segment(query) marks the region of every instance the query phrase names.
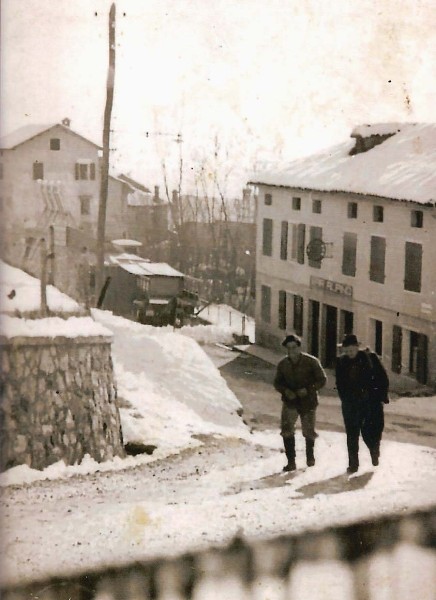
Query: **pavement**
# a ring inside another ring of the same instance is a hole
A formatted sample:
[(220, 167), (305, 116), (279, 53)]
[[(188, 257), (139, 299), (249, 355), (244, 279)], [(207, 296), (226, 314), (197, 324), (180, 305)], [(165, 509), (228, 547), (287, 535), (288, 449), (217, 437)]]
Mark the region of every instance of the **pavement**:
[[(219, 369), (226, 382), (242, 404), (246, 423), (254, 430), (260, 430), (279, 428), (281, 404), (280, 397), (273, 387), (273, 382), (277, 361), (283, 355), (252, 345), (242, 351), (236, 352), (223, 347), (214, 349), (208, 346), (204, 348)], [(390, 404), (385, 405), (385, 424), (384, 439), (416, 444), (436, 448), (436, 396), (428, 397), (400, 397), (393, 392)], [(317, 411), (317, 426), (319, 430), (343, 432), (344, 428), (340, 402), (335, 389), (333, 371), (327, 370), (328, 382), (321, 392), (319, 405)]]

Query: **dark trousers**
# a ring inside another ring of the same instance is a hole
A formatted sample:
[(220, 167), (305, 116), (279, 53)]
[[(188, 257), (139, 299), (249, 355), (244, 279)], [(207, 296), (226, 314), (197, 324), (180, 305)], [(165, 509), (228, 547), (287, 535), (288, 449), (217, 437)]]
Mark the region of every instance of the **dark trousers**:
[(384, 417), (383, 404), (380, 402), (372, 402), (368, 400), (358, 400), (360, 401), (342, 402), (342, 411), (347, 437), (347, 444), (350, 466), (358, 466), (359, 437), (361, 433), (364, 442), (371, 452), (378, 452), (384, 426)]

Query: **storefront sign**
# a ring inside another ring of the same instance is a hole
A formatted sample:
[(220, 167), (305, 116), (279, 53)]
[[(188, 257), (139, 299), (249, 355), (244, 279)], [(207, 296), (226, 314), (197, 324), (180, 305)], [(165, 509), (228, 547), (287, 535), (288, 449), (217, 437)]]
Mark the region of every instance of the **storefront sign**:
[(320, 289), (349, 297), (353, 297), (353, 287), (349, 285), (315, 276), (311, 276), (310, 281), (310, 288)]

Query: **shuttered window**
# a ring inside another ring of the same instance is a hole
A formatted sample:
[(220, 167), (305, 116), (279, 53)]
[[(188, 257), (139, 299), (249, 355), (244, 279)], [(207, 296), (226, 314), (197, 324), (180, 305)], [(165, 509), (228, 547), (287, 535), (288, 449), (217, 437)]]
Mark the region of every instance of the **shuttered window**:
[(353, 233), (344, 233), (343, 244), (342, 271), (343, 274), (349, 276), (355, 276), (356, 272), (357, 240), (357, 234)]
[(410, 291), (417, 292), (421, 292), (422, 262), (422, 245), (417, 243), (410, 242), (406, 242), (405, 247), (405, 264), (404, 285), (404, 289)]
[(386, 242), (385, 238), (380, 237), (376, 236), (372, 236), (371, 239), (370, 262), (370, 280), (376, 282), (380, 283), (384, 283), (385, 279), (385, 264)]
[(263, 256), (272, 256), (272, 249), (273, 227), (273, 220), (264, 218), (263, 223)]
[(278, 316), (278, 327), (283, 330), (286, 329), (287, 325), (286, 304), (286, 292), (282, 290), (279, 291)]
[(297, 262), (300, 264), (304, 264), (305, 260), (305, 242), (306, 226), (303, 224), (299, 224), (297, 227)]
[[(322, 227), (315, 226), (311, 226), (310, 229), (310, 241), (317, 240), (322, 240)], [(321, 268), (322, 259), (309, 258), (309, 266), (316, 268)]]
[(283, 260), (287, 260), (288, 254), (288, 222), (286, 221), (282, 221), (281, 226), (281, 235), (280, 254), (280, 258)]
[(34, 162), (33, 165), (33, 180), (40, 180), (44, 179), (44, 164), (41, 162)]

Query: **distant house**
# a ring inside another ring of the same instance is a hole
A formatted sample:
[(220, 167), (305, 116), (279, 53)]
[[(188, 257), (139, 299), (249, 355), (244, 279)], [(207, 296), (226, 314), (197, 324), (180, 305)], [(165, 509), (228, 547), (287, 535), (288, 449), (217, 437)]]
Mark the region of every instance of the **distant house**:
[[(0, 173), (2, 188), (1, 198), (3, 255), (16, 265), (39, 276), (39, 261), (38, 242), (41, 237), (48, 238), (49, 227), (54, 228), (56, 251), (58, 286), (74, 296), (73, 267), (79, 254), (85, 246), (92, 254), (96, 246), (100, 190), (101, 146), (72, 130), (68, 118), (60, 123), (45, 125), (30, 125), (23, 127), (0, 139)], [(155, 237), (167, 235), (167, 223), (163, 215), (167, 207), (157, 206), (158, 218), (152, 210), (142, 209), (143, 199), (152, 196), (147, 188), (125, 175), (116, 176), (111, 173), (108, 184), (105, 236), (108, 243), (111, 239), (133, 237), (138, 233), (151, 231)], [(149, 238), (145, 235), (138, 236), (143, 243)]]
[(285, 332), (294, 331), (303, 336), (305, 348), (329, 367), (333, 366), (342, 334), (353, 331), (380, 355), (391, 372), (404, 377), (404, 383), (413, 378), (422, 383), (436, 384), (436, 124), (388, 123), (355, 128), (349, 141), (318, 154), (280, 166), (270, 165), (253, 175), (251, 184), (258, 186), (256, 294), (256, 338), (259, 343), (278, 348)]

